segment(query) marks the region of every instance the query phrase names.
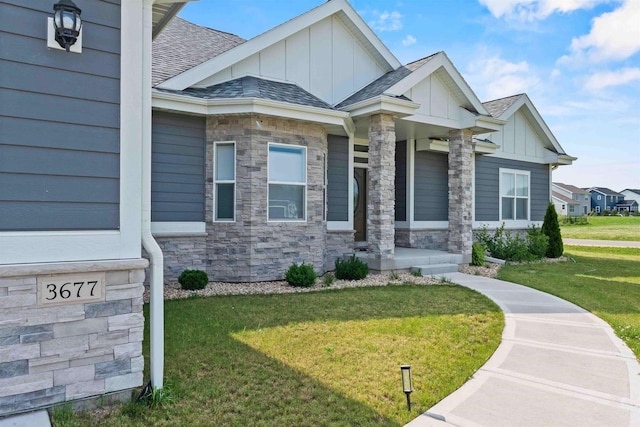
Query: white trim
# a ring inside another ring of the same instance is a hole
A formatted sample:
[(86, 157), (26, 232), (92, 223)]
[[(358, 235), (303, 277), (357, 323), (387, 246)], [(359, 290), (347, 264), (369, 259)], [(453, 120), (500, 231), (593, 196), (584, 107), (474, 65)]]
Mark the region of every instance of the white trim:
[(415, 197), (414, 193), (415, 183), (415, 157), (416, 143), (415, 139), (410, 139), (407, 145), (409, 150), (407, 158), (408, 160), (408, 171), (407, 171), (409, 179), (408, 180), (408, 191), (407, 196), (409, 213), (408, 217), (409, 223), (409, 228), (412, 228), (415, 221), (415, 211), (414, 213), (415, 205)]
[[(213, 184), (212, 188), (213, 206), (212, 222), (221, 222), (232, 223), (236, 222), (237, 192), (237, 146), (235, 141), (214, 141), (212, 157), (212, 174)], [(232, 181), (226, 180), (216, 180), (216, 150), (219, 145), (233, 145), (234, 176)], [(217, 219), (217, 205), (216, 192), (217, 184), (234, 184), (233, 205), (233, 219)]]
[(342, 110), (349, 112), (352, 117), (363, 116), (367, 116), (375, 114), (384, 113), (391, 114), (397, 117), (405, 117), (414, 115), (416, 109), (420, 107), (420, 104), (410, 101), (402, 99), (390, 97), (385, 95), (381, 95), (376, 97), (371, 98), (343, 107)]
[(413, 221), (411, 225), (411, 230), (420, 229), (448, 229), (449, 225), (449, 221)]
[[(505, 168), (499, 168), (499, 196), (498, 217), (500, 218), (500, 222), (510, 223), (529, 222), (531, 217), (530, 213), (531, 209), (531, 172), (528, 170), (521, 170)], [(525, 196), (517, 196), (517, 175), (527, 176), (527, 216), (526, 220), (512, 219), (502, 219), (502, 212), (503, 186), (502, 175), (505, 174), (514, 174), (514, 195), (505, 197), (513, 197), (514, 201), (513, 212), (514, 216), (517, 215), (517, 205), (515, 204), (515, 200), (520, 199), (525, 199)]]
[(490, 229), (495, 229), (502, 226), (504, 223), (505, 229), (525, 229), (533, 225), (538, 226), (538, 227), (542, 226), (543, 221), (532, 221), (519, 220), (515, 221), (474, 221), (472, 227), (473, 229), (477, 229), (486, 226)]
[(327, 230), (330, 231), (353, 231), (353, 225), (348, 222), (350, 221), (328, 221), (326, 222), (327, 226)]
[[(309, 165), (308, 158), (308, 148), (305, 146), (293, 144), (288, 144), (268, 142), (267, 153), (267, 212), (267, 223), (295, 222), (302, 223), (307, 222), (308, 212), (307, 213), (308, 208), (307, 204), (308, 198), (308, 169)], [(274, 181), (270, 181), (269, 176), (269, 163), (270, 147), (275, 146), (290, 148), (301, 148), (304, 154), (304, 183), (288, 182)], [(270, 201), (269, 188), (271, 184), (278, 185), (299, 186), (304, 188), (304, 213), (303, 218), (297, 219), (289, 219), (285, 218), (271, 219), (269, 217)]]
[(349, 176), (348, 181), (348, 223), (349, 229), (354, 230), (354, 209), (353, 194), (354, 196), (353, 187), (354, 183), (353, 182), (355, 178), (354, 175), (354, 156), (355, 136), (354, 138), (355, 131), (355, 127), (354, 130), (349, 133), (348, 162), (348, 172)]
[(284, 23), (201, 64), (167, 80), (158, 86), (165, 89), (182, 90), (193, 86), (232, 65), (322, 20), (339, 12), (343, 12), (353, 25), (352, 30), (359, 30), (361, 37), (356, 34), (356, 38), (361, 39), (365, 47), (369, 44), (377, 61), (384, 73), (397, 68), (402, 65), (366, 24), (346, 0), (331, 0), (317, 7)]
[(557, 161), (557, 157), (550, 152), (551, 151), (546, 150), (548, 155), (545, 156), (545, 158), (533, 157), (512, 153), (497, 152), (494, 154), (484, 154), (488, 157), (493, 157), (503, 159), (519, 161), (530, 163), (543, 164), (552, 164)]
[(472, 222), (475, 221), (475, 202), (476, 184), (475, 180), (476, 162), (476, 155), (472, 153), (471, 171), (472, 191), (471, 212)]
[(206, 233), (206, 222), (154, 222), (151, 223), (151, 232), (155, 235), (182, 235), (180, 234), (188, 235)]

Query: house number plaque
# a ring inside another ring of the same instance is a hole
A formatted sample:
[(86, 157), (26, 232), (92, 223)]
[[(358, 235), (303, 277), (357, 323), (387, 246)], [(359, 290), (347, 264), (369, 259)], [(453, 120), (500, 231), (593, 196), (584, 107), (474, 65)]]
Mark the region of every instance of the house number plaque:
[(98, 301), (104, 301), (105, 297), (105, 273), (82, 273), (84, 274), (40, 276), (37, 279), (37, 300), (39, 306), (80, 303)]

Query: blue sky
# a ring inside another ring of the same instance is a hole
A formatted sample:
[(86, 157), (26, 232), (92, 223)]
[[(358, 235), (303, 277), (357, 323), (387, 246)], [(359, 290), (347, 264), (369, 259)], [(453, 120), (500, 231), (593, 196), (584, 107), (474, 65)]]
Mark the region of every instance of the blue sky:
[[(482, 102), (523, 92), (527, 93), (567, 153), (580, 158), (571, 166), (563, 166), (554, 172), (553, 180), (582, 187), (603, 186), (618, 191), (628, 188), (640, 188), (640, 0), (351, 0), (352, 5), (403, 64), (444, 49)], [(249, 39), (321, 4), (322, 0), (201, 0), (187, 4), (179, 16), (197, 24), (233, 33)]]

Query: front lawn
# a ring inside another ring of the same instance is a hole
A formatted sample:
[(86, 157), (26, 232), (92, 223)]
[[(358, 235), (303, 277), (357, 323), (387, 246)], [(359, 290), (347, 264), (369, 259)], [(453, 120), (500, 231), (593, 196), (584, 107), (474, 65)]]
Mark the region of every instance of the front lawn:
[(592, 312), (610, 324), (617, 333), (635, 353), (636, 357), (640, 358), (640, 249), (632, 248), (611, 248), (572, 246), (565, 245), (565, 254), (573, 258), (576, 262), (571, 262), (512, 265), (505, 265), (499, 272), (500, 279), (521, 284), (555, 295), (572, 302)]
[(561, 220), (561, 233), (563, 237), (568, 238), (583, 239), (606, 240), (629, 241), (640, 241), (640, 216), (631, 216), (627, 217), (613, 216), (588, 216), (588, 224), (584, 225), (563, 225)]
[[(167, 301), (165, 307), (165, 372), (175, 398), (163, 408), (132, 403), (116, 409), (108, 417), (98, 418), (95, 413), (84, 413), (56, 425), (157, 426), (400, 426), (411, 420), (462, 385), (491, 355), (498, 346), (504, 322), (502, 314), (496, 305), (478, 293), (454, 285), (403, 285), (326, 291), (303, 294), (239, 296), (224, 296)], [(412, 412), (408, 412), (401, 386), (400, 367), (411, 363), (414, 383)], [(148, 329), (145, 338), (145, 363), (148, 368)]]

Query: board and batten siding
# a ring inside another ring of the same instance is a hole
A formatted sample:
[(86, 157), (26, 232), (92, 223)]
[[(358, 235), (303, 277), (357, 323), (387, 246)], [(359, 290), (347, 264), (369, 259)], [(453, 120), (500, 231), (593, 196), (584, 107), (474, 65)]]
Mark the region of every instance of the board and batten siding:
[(348, 200), (350, 176), (349, 161), (349, 141), (347, 137), (332, 135), (328, 135), (327, 180), (327, 221), (349, 221), (349, 200)]
[(448, 221), (448, 159), (447, 154), (425, 151), (417, 151), (415, 155), (414, 178), (414, 221)]
[(120, 144), (120, 1), (75, 0), (83, 11), (83, 38), (82, 55), (47, 48), (47, 18), (53, 16), (52, 1), (0, 1), (0, 231), (114, 230), (119, 228)]
[(332, 15), (286, 38), (196, 84), (205, 87), (251, 74), (262, 77), (292, 82), (330, 104), (336, 104), (381, 76), (384, 72), (380, 65), (338, 17)]
[(396, 143), (395, 160), (395, 221), (407, 221), (407, 196), (406, 192), (407, 172), (407, 141), (399, 141)]
[(477, 155), (475, 159), (475, 221), (500, 221), (499, 208), (499, 172), (499, 168), (530, 171), (530, 221), (542, 221), (550, 200), (549, 166), (546, 164), (534, 163)]
[(205, 222), (205, 135), (206, 121), (205, 117), (199, 117), (167, 113), (154, 111), (152, 117), (152, 149), (151, 220), (158, 222)]

